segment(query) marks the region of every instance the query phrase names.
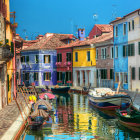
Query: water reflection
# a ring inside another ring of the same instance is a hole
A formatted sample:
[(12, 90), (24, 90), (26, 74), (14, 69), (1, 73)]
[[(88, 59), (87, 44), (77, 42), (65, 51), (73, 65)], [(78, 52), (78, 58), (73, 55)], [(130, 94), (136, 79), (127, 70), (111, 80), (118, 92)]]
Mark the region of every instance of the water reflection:
[(88, 97), (84, 95), (78, 94), (67, 94), (66, 96), (62, 95), (58, 96), (55, 106), (55, 111), (53, 116), (46, 125), (42, 129), (38, 131), (34, 131), (26, 130), (25, 136), (23, 133), (21, 140), (24, 136), (26, 140), (59, 140), (63, 139), (74, 140), (89, 140), (93, 139), (108, 140), (132, 140), (135, 138), (140, 138), (139, 133), (124, 127), (124, 126), (120, 125), (115, 116), (112, 112), (105, 112), (97, 109), (92, 106), (89, 105)]

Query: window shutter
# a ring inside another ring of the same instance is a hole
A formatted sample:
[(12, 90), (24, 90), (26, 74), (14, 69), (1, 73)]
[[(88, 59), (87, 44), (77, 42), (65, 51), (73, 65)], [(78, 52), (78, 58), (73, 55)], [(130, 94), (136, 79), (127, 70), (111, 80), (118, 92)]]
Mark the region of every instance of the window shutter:
[(62, 62), (62, 54), (60, 54), (60, 62)]
[(49, 72), (49, 80), (51, 80), (51, 72)]
[(21, 56), (21, 64), (23, 61), (23, 56)]
[(29, 56), (26, 56), (26, 62), (29, 62)]
[(71, 72), (69, 72), (70, 74), (69, 80), (71, 81), (72, 80), (71, 77)]
[(49, 63), (51, 63), (51, 55), (49, 55)]
[(14, 44), (15, 43), (11, 42), (11, 52), (14, 56)]
[(125, 57), (125, 46), (123, 46), (123, 57)]
[(45, 62), (45, 54), (44, 56), (44, 64)]
[(140, 56), (140, 41), (138, 44), (138, 52)]
[(132, 71), (132, 80), (135, 80), (135, 68), (133, 66)]
[(34, 73), (34, 82), (36, 79), (36, 73)]
[(98, 68), (96, 71), (96, 77), (98, 80)]
[(132, 55), (130, 56), (135, 56), (135, 48), (134, 44), (131, 44), (131, 53)]
[(68, 72), (66, 72), (66, 81), (68, 81)]
[(46, 80), (46, 73), (43, 73), (44, 81)]
[(130, 55), (131, 49), (130, 51), (131, 47), (130, 49), (130, 43), (128, 46), (128, 56), (130, 56)]
[(57, 72), (57, 81), (59, 81), (59, 72)]

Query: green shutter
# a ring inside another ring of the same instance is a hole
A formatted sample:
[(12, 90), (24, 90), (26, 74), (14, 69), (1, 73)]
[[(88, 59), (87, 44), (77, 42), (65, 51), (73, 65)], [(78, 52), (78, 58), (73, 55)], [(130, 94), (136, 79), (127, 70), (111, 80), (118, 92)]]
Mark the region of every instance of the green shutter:
[(140, 56), (140, 42), (138, 42), (138, 53)]
[(36, 73), (34, 73), (34, 82), (36, 79)]
[(21, 64), (23, 61), (23, 56), (21, 56)]
[(49, 72), (49, 80), (51, 80), (51, 72)]
[(131, 51), (131, 48), (129, 47), (131, 47), (129, 43), (128, 48), (128, 56), (132, 56), (130, 55)]
[(125, 57), (125, 46), (123, 46), (123, 57)]
[(57, 54), (57, 62), (59, 62), (59, 54)]
[(14, 56), (14, 44), (15, 43), (11, 42), (11, 52)]
[(70, 82), (72, 80), (71, 77), (71, 72), (69, 72), (70, 74), (70, 80), (69, 78)]
[(132, 80), (135, 80), (135, 68), (133, 66), (132, 71)]
[(60, 62), (62, 62), (62, 54), (60, 54)]
[(49, 55), (49, 63), (51, 63), (51, 55)]
[(7, 86), (9, 92), (9, 75), (7, 75)]
[(26, 56), (26, 61), (28, 64), (29, 60), (29, 56)]
[(44, 81), (47, 79), (45, 79), (46, 77), (46, 73), (43, 73)]
[(98, 80), (98, 70), (96, 70), (96, 77)]
[(45, 54), (44, 56), (44, 64), (45, 62)]

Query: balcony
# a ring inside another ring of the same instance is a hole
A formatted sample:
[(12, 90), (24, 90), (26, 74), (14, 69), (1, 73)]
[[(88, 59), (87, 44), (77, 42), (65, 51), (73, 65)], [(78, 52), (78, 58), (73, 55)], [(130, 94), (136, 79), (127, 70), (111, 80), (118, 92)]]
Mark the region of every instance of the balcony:
[(0, 61), (6, 61), (10, 60), (13, 56), (13, 55), (10, 50), (10, 46), (8, 45), (4, 46), (0, 46)]

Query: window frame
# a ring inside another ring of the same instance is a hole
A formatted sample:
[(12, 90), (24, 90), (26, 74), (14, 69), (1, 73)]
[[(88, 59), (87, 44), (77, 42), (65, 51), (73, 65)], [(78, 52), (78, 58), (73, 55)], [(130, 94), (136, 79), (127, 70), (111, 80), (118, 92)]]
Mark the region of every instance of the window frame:
[(66, 81), (72, 81), (72, 77), (70, 76), (72, 76), (72, 72), (71, 71), (67, 71), (66, 74)]
[[(43, 73), (44, 79), (44, 81), (51, 81), (51, 76), (52, 78), (51, 72), (45, 72)], [(47, 78), (46, 79), (46, 77), (47, 77)]]
[[(44, 55), (44, 63), (46, 64), (50, 64), (51, 62), (51, 55)], [(46, 57), (49, 57), (47, 58), (48, 62), (46, 61)]]
[(132, 80), (135, 80), (136, 76), (136, 71), (135, 67), (132, 67), (131, 70), (131, 76)]
[(29, 81), (30, 77), (30, 73), (29, 72), (25, 72), (25, 81)]
[(39, 55), (35, 55), (35, 62), (36, 64), (39, 63)]
[(132, 23), (132, 30), (136, 29), (135, 28), (135, 22), (133, 18)]
[[(72, 58), (71, 55), (72, 57), (72, 53), (71, 52), (67, 52), (66, 55), (66, 62), (71, 62)], [(70, 55), (70, 56), (69, 57), (69, 55)]]
[(57, 56), (57, 62), (62, 62), (62, 53), (58, 53)]
[(34, 81), (39, 81), (39, 73), (38, 72), (34, 72)]
[(126, 23), (124, 23), (123, 26), (123, 35), (126, 35)]
[(91, 61), (90, 56), (90, 51), (87, 51), (87, 61), (90, 62)]
[(115, 37), (118, 37), (118, 25), (116, 25), (115, 28)]
[(113, 59), (114, 57), (114, 47), (111, 47), (110, 50), (110, 58)]
[(75, 62), (78, 62), (78, 52), (75, 52)]
[(57, 81), (62, 81), (62, 72), (58, 71), (60, 72), (57, 72)]

